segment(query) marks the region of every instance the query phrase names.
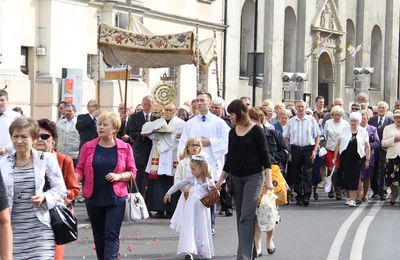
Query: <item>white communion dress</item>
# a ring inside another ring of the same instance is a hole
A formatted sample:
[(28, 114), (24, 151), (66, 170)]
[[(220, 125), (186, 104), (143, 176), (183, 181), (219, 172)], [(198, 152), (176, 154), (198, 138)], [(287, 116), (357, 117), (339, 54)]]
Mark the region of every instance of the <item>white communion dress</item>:
[(211, 186), (215, 183), (207, 178), (205, 183), (192, 176), (190, 176), (180, 182), (175, 184), (168, 190), (167, 194), (171, 195), (183, 187), (189, 185), (189, 196), (187, 200), (182, 196), (179, 200), (177, 207), (171, 221), (170, 227), (181, 233), (180, 234), (177, 254), (189, 254), (199, 255), (205, 258), (211, 258), (214, 254), (211, 230), (211, 221), (209, 208), (205, 207), (200, 200), (204, 197), (211, 191)]

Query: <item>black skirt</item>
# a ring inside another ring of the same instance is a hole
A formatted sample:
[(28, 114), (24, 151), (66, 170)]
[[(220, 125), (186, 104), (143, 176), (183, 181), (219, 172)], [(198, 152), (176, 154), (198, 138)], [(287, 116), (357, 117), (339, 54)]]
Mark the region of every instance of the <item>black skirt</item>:
[(353, 136), (349, 143), (347, 147), (340, 156), (340, 165), (338, 170), (337, 179), (337, 185), (344, 189), (349, 190), (357, 190), (360, 176), (360, 171), (364, 161), (360, 157), (357, 151), (357, 140), (354, 133)]
[(391, 186), (392, 185), (396, 187), (399, 186), (400, 180), (400, 158), (398, 155), (396, 158), (392, 159), (388, 159), (386, 165), (386, 184), (387, 186)]
[(146, 204), (149, 211), (166, 211), (167, 214), (172, 216), (175, 210), (181, 192), (179, 191), (175, 193), (171, 196), (171, 201), (164, 204), (163, 199), (168, 190), (173, 186), (174, 182), (174, 178), (171, 176), (162, 175), (158, 175), (156, 179), (149, 179), (149, 183), (148, 188), (146, 192)]

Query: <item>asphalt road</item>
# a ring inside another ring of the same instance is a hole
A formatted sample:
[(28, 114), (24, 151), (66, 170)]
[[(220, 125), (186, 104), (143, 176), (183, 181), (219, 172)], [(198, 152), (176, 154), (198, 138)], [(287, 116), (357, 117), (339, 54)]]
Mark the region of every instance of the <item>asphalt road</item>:
[[(390, 205), (388, 200), (384, 202), (373, 200), (355, 208), (350, 208), (341, 201), (330, 199), (322, 192), (320, 192), (320, 199), (316, 201), (312, 200), (308, 207), (293, 205), (281, 206), (280, 211), (282, 222), (277, 225), (274, 240), (278, 251), (272, 256), (267, 256), (265, 241), (265, 235), (263, 235), (263, 255), (260, 259), (301, 259), (314, 260), (327, 259), (331, 260), (340, 259), (362, 259), (366, 260), (385, 259), (400, 259), (400, 206), (398, 201), (394, 207)], [(121, 230), (120, 259), (183, 259), (183, 256), (176, 256), (179, 234), (169, 228), (169, 219), (151, 219), (129, 223), (124, 223)], [(236, 216), (229, 217), (218, 215), (217, 220), (216, 234), (214, 240), (215, 259), (234, 259), (237, 245)], [(78, 203), (76, 207), (79, 223), (79, 240), (66, 246), (65, 259), (96, 259), (92, 235), (90, 226), (86, 220), (86, 210), (83, 203)]]

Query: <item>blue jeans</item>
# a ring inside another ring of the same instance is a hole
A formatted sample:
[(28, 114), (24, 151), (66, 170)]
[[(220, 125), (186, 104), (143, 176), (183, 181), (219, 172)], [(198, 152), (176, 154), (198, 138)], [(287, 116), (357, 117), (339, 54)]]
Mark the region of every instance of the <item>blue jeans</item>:
[(97, 257), (100, 260), (115, 260), (118, 258), (119, 248), (119, 239), (120, 231), (124, 215), (125, 209), (125, 202), (121, 205), (106, 207), (108, 206), (98, 206), (90, 205), (86, 204), (87, 211), (89, 216), (92, 227), (93, 234)]

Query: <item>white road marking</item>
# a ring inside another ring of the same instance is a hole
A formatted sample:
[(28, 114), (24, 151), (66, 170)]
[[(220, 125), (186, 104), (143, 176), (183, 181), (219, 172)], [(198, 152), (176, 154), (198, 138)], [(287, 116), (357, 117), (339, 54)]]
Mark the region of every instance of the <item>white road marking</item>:
[(347, 234), (354, 221), (355, 221), (365, 208), (367, 203), (363, 203), (358, 207), (354, 211), (346, 220), (342, 225), (337, 233), (335, 238), (330, 249), (329, 253), (327, 257), (327, 260), (338, 260), (340, 255), (341, 249)]
[(362, 259), (363, 247), (364, 246), (368, 230), (371, 223), (377, 214), (381, 209), (383, 205), (383, 202), (376, 202), (372, 207), (368, 213), (364, 218), (360, 224), (355, 234), (351, 250), (350, 257), (349, 259), (356, 260), (360, 260)]

